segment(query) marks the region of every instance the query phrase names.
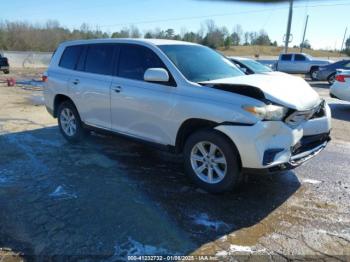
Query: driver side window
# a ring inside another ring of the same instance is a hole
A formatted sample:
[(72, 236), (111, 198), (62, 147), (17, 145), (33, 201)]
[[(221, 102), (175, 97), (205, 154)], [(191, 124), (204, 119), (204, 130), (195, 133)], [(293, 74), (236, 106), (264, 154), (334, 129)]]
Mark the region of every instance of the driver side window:
[(145, 71), (150, 68), (166, 68), (158, 56), (151, 50), (145, 47), (137, 45), (126, 44), (121, 46), (119, 61), (119, 65), (118, 76), (121, 77), (135, 80), (139, 80), (143, 81)]

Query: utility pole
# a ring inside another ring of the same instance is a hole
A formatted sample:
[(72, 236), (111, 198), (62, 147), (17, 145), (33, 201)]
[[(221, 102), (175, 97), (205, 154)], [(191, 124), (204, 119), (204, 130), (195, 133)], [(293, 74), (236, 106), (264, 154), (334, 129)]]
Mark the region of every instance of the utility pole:
[(292, 21), (293, 11), (293, 0), (290, 0), (289, 13), (287, 26), (287, 30), (285, 40), (285, 53), (289, 52), (288, 51), (288, 46), (290, 38), (290, 34)]
[(346, 37), (347, 31), (347, 27), (346, 27), (343, 39), (340, 51), (340, 55), (343, 49), (344, 44)]
[(300, 47), (300, 53), (302, 53), (304, 45), (306, 32), (308, 23), (309, 15), (307, 15), (306, 20), (304, 31), (302, 41)]

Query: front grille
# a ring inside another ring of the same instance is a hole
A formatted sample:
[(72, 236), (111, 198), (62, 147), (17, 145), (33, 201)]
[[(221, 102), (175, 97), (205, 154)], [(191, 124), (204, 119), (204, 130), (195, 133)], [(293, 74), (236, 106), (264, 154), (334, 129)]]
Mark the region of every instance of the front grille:
[(330, 134), (328, 133), (324, 133), (322, 134), (307, 136), (302, 137), (302, 139), (293, 147), (292, 148), (292, 155), (295, 155), (308, 151), (321, 145), (325, 142), (330, 140)]
[(297, 126), (301, 124), (301, 123), (310, 119), (318, 118), (326, 116), (325, 115), (325, 101), (323, 100), (319, 105), (312, 109), (303, 111), (296, 111), (292, 112), (286, 117), (285, 121), (288, 125), (293, 126)]

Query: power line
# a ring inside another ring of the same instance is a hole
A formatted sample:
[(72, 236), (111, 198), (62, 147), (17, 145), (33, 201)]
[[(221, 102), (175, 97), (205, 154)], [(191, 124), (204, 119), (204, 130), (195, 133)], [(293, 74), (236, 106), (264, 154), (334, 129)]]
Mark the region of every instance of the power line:
[[(288, 9), (290, 7), (281, 7), (279, 8), (272, 8), (266, 9), (252, 10), (236, 12), (224, 13), (212, 14), (197, 16), (182, 17), (174, 18), (162, 19), (148, 20), (119, 23), (115, 24), (103, 25), (99, 25), (99, 27), (110, 27), (123, 26), (133, 24), (133, 25), (144, 24), (149, 24), (163, 22), (177, 21), (190, 20), (195, 20), (199, 19), (217, 17), (221, 17), (235, 15), (239, 15), (255, 13), (261, 13), (271, 11)], [(350, 1), (346, 3), (333, 4), (313, 5), (309, 5), (308, 8), (324, 7), (341, 6), (346, 6), (350, 5)], [(305, 8), (305, 6), (301, 5), (297, 5), (293, 7), (296, 8)]]

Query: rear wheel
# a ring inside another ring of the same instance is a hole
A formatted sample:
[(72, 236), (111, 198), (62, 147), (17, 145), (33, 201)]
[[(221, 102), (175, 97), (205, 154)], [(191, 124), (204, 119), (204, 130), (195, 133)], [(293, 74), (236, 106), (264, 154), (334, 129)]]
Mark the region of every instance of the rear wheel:
[(4, 70), (4, 72), (3, 70), (4, 74), (9, 74), (10, 73), (9, 70)]
[(62, 134), (69, 142), (74, 143), (78, 142), (82, 140), (86, 133), (86, 132), (83, 127), (79, 114), (74, 104), (70, 101), (65, 101), (60, 104), (58, 110), (58, 122), (60, 130)]
[(327, 79), (327, 80), (330, 85), (333, 85), (336, 80), (335, 78), (336, 74), (337, 73), (334, 73), (330, 75)]
[(191, 135), (187, 140), (184, 148), (185, 166), (186, 172), (189, 176), (198, 186), (211, 193), (221, 193), (232, 189), (240, 183), (241, 175), (239, 155), (237, 150), (231, 141), (218, 131), (212, 130), (201, 130)]

